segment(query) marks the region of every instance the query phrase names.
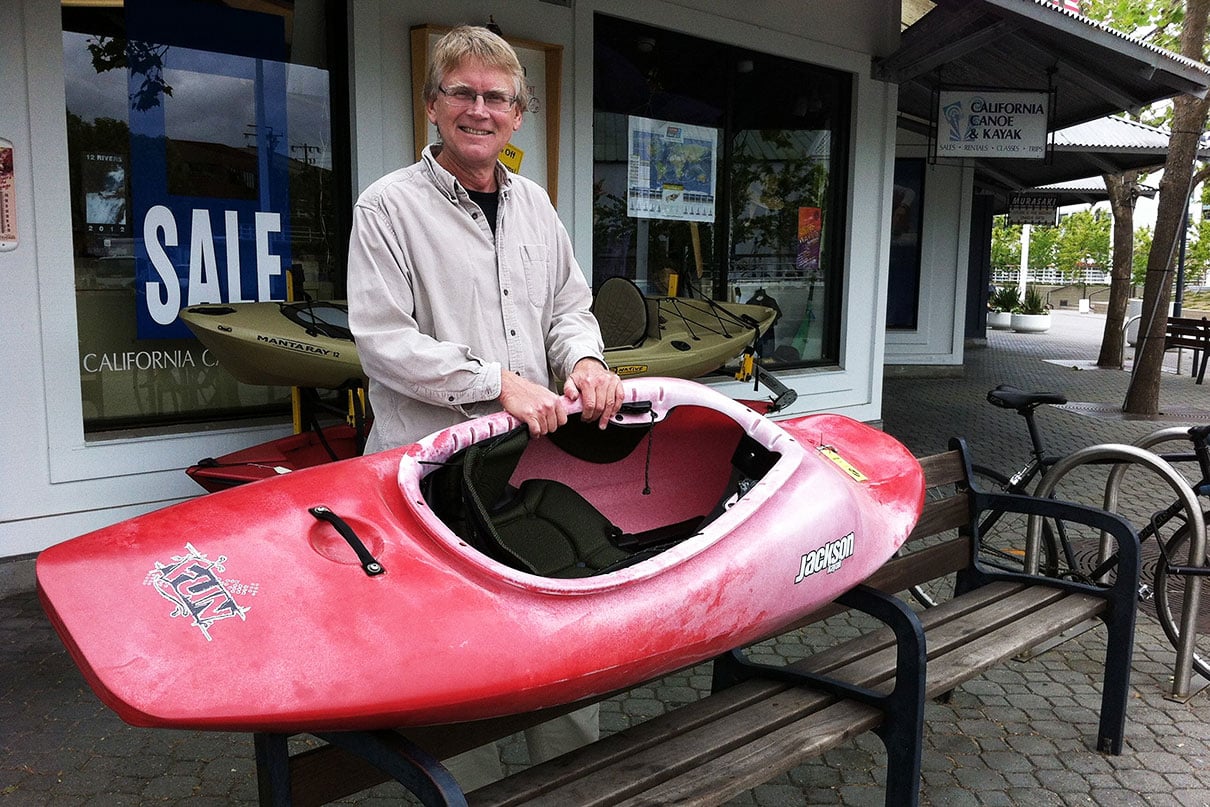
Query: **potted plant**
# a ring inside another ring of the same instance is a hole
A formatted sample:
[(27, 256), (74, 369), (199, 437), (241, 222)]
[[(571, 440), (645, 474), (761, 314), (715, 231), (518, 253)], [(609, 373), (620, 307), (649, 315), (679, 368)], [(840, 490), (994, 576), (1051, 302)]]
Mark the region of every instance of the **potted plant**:
[(1021, 305), (1020, 297), (1016, 289), (1010, 286), (998, 287), (989, 298), (988, 305), (987, 326), (993, 329), (1009, 329), (1011, 325), (1011, 313)]
[(1011, 315), (1011, 326), (1014, 331), (1026, 333), (1038, 333), (1048, 331), (1050, 327), (1050, 313), (1040, 293), (1035, 288), (1031, 287), (1027, 290), (1020, 308)]

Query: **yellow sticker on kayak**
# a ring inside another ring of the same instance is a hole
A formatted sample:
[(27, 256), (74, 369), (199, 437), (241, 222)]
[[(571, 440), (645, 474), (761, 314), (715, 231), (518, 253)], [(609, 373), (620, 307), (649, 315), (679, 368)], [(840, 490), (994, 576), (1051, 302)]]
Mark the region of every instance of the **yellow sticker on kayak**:
[(844, 458), (833, 447), (826, 445), (820, 445), (817, 449), (821, 454), (835, 464), (845, 473), (857, 482), (862, 482), (867, 481), (867, 477)]
[(614, 368), (615, 373), (620, 376), (624, 377), (642, 374), (648, 372), (648, 365), (642, 364), (634, 364), (630, 365), (621, 365)]

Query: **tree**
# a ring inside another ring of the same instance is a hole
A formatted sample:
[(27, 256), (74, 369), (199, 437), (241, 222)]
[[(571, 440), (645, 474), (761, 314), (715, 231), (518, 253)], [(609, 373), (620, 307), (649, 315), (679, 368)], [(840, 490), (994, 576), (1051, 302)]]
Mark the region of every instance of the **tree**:
[[(1151, 243), (1150, 231), (1133, 233), (1133, 212), (1143, 174), (1132, 171), (1117, 175), (1104, 175), (1104, 179), (1114, 220), (1110, 294), (1106, 321), (1098, 362), (1098, 366), (1117, 367), (1123, 350), (1123, 326), (1132, 284), (1142, 284), (1144, 273), (1137, 265), (1140, 244), (1136, 240), (1144, 238), (1148, 249)], [(1180, 33), (1185, 17), (1184, 4), (1171, 0), (1082, 0), (1081, 12), (1086, 16), (1170, 50), (1178, 49)], [(1136, 117), (1153, 126), (1168, 125), (1172, 106), (1164, 104), (1140, 112)]]
[[(1170, 142), (1159, 191), (1154, 237), (1148, 259), (1135, 364), (1122, 411), (1133, 414), (1150, 415), (1158, 414), (1159, 394), (1167, 314), (1173, 283), (1173, 261), (1179, 236), (1186, 223), (1186, 210), (1194, 176), (1194, 161), (1199, 140), (1204, 129), (1210, 101), (1183, 94), (1174, 99)], [(1210, 0), (1188, 0), (1180, 42), (1180, 54), (1199, 61), (1204, 59), (1207, 23), (1210, 12)]]
[[(1104, 330), (1097, 362), (1100, 367), (1115, 368), (1119, 366), (1124, 349), (1124, 328), (1130, 290), (1133, 278), (1135, 233), (1133, 227), (1133, 213), (1138, 194), (1138, 171), (1130, 171), (1122, 174), (1103, 176), (1109, 198), (1111, 213), (1113, 219), (1110, 273), (1110, 293)], [(1146, 242), (1150, 245), (1150, 229)]]
[(1080, 210), (1062, 217), (1059, 226), (1059, 232), (1055, 247), (1055, 264), (1067, 279), (1080, 277), (1090, 262), (1103, 267), (1109, 265), (1110, 249), (1111, 216), (1103, 210)]
[(1204, 285), (1207, 272), (1210, 268), (1210, 220), (1203, 218), (1190, 232), (1190, 238), (1185, 261), (1185, 276), (1188, 282), (1197, 285)]
[(991, 258), (991, 265), (998, 269), (1007, 270), (1019, 267), (1021, 251), (1021, 225), (1008, 225), (1006, 215), (994, 216), (992, 235)]
[(1131, 284), (1135, 286), (1142, 286), (1145, 279), (1147, 262), (1153, 239), (1152, 227), (1146, 226), (1137, 230), (1134, 235), (1133, 253), (1131, 259)]
[(1059, 227), (1049, 226), (1033, 226), (1031, 230), (1029, 246), (1028, 265), (1031, 270), (1043, 270), (1057, 265), (1058, 257), (1058, 250), (1061, 233)]

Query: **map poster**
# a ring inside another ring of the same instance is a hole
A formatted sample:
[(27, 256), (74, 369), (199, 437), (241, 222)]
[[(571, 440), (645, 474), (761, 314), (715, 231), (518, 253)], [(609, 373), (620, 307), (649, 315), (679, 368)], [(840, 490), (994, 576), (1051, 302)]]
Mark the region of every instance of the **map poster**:
[(717, 129), (632, 116), (629, 120), (627, 214), (632, 217), (713, 223), (715, 219), (715, 191), (717, 172)]

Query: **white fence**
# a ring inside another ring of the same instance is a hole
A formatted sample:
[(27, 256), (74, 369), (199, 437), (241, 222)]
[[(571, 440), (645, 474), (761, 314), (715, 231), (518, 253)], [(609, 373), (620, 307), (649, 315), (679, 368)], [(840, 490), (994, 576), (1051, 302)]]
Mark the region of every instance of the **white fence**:
[[(1028, 275), (1027, 282), (1032, 284), (1053, 285), (1063, 285), (1084, 283), (1092, 285), (1108, 285), (1111, 279), (1110, 274), (1104, 270), (1099, 268), (1088, 269), (1081, 272), (1062, 272), (1054, 268), (1047, 268), (1043, 269), (1031, 268)], [(992, 268), (992, 281), (1000, 285), (1017, 284), (1019, 276), (1019, 271), (1016, 267), (1009, 269)]]
[[(1076, 284), (1101, 285), (1110, 285), (1110, 273), (1098, 268), (1089, 269), (1082, 272), (1072, 272), (1064, 273), (1054, 268), (1031, 268), (1026, 282), (1033, 284), (1063, 286)], [(992, 281), (998, 285), (1014, 285), (1018, 282), (1019, 272), (1018, 268), (1005, 269), (992, 267)], [(1185, 286), (1203, 286), (1210, 285), (1210, 272), (1194, 272), (1186, 270)]]

